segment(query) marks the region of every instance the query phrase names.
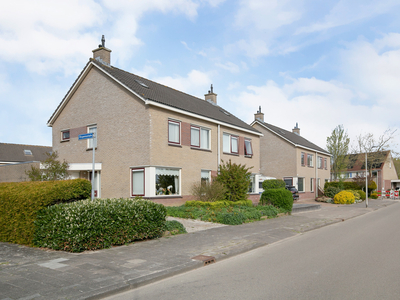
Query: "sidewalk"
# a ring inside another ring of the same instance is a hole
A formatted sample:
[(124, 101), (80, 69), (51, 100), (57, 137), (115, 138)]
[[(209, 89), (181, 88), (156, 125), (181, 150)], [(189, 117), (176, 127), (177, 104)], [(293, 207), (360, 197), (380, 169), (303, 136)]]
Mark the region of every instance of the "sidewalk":
[(224, 226), (191, 233), (131, 244), (98, 251), (87, 252), (76, 254), (33, 248), (0, 242), (0, 299), (98, 299), (197, 268), (203, 267), (204, 261), (191, 259), (198, 255), (211, 256), (218, 262), (223, 259), (317, 228), (349, 219), (400, 202), (391, 200), (369, 200), (369, 207), (365, 209), (365, 202), (347, 206), (343, 205), (325, 204), (318, 210), (299, 212), (288, 216), (235, 226)]

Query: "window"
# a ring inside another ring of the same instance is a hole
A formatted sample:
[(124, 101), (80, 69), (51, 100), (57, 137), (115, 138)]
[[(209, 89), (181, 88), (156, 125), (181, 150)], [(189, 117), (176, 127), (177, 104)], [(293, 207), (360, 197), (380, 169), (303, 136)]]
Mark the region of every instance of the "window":
[(285, 178), (283, 179), (285, 183), (285, 184), (290, 186), (293, 185), (293, 179), (291, 178)]
[(143, 169), (132, 169), (132, 196), (144, 196), (144, 178), (145, 170)]
[(61, 131), (61, 141), (65, 141), (70, 140), (70, 130), (63, 130), (65, 131)]
[(248, 193), (255, 193), (256, 185), (256, 178), (255, 174), (251, 174), (250, 179), (250, 181)]
[(28, 155), (31, 156), (33, 155), (31, 150), (24, 150), (24, 155)]
[(305, 166), (305, 154), (303, 151), (301, 154), (301, 166)]
[(93, 133), (93, 138), (89, 139), (88, 140), (88, 147), (89, 149), (93, 149), (93, 147), (97, 148), (97, 126), (95, 125), (93, 126), (88, 126), (88, 133)]
[(244, 152), (246, 156), (252, 157), (253, 154), (252, 149), (251, 140), (247, 139), (245, 139), (244, 142)]
[(238, 152), (238, 137), (225, 133), (223, 133), (223, 152), (226, 153), (232, 153), (237, 154)]
[(203, 149), (210, 149), (210, 140), (209, 142), (210, 136), (210, 130), (205, 128), (193, 126), (191, 126), (191, 146)]
[(324, 158), (324, 165), (326, 171), (327, 169), (327, 158)]
[(169, 168), (157, 168), (155, 169), (156, 173), (155, 177), (156, 187), (156, 195), (179, 195), (180, 191), (180, 182), (179, 178), (180, 174), (180, 170), (179, 169)]
[(180, 122), (176, 121), (169, 120), (168, 123), (168, 142), (174, 144), (180, 144)]
[(314, 180), (312, 177), (310, 180), (310, 191), (313, 192), (314, 190)]
[(309, 167), (313, 167), (313, 155), (309, 154), (307, 156), (307, 166)]
[(210, 172), (209, 170), (201, 170), (201, 180), (202, 184), (204, 182), (210, 182), (210, 177), (211, 179)]
[(299, 177), (298, 180), (298, 191), (300, 192), (304, 192), (304, 178)]
[(318, 156), (318, 168), (321, 169), (323, 168), (322, 163), (323, 162), (322, 157)]

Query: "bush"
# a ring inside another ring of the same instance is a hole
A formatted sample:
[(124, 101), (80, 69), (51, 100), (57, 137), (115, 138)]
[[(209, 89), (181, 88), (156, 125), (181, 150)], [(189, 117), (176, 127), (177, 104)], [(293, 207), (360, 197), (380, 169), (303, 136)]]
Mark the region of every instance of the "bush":
[(279, 188), (281, 189), (271, 189), (265, 190), (262, 194), (260, 199), (260, 203), (264, 205), (266, 204), (270, 204), (278, 208), (281, 208), (288, 212), (291, 212), (293, 204), (293, 198), (292, 193), (284, 188)]
[(365, 200), (366, 198), (366, 193), (364, 191), (360, 190), (357, 191), (360, 196), (361, 201), (362, 200)]
[(272, 189), (284, 188), (286, 187), (286, 183), (281, 179), (271, 179), (269, 180), (264, 180), (262, 183), (263, 190)]
[(245, 215), (243, 213), (239, 212), (234, 212), (232, 213), (222, 213), (217, 216), (217, 218), (218, 222), (223, 224), (230, 225), (239, 225), (243, 223), (247, 219)]
[(223, 184), (214, 180), (210, 183), (211, 182), (200, 182), (193, 185), (191, 191), (193, 196), (195, 196), (198, 200), (208, 202), (213, 202), (225, 199), (226, 188)]
[(220, 183), (223, 184), (226, 189), (224, 199), (220, 200), (236, 201), (247, 200), (247, 194), (251, 181), (250, 179), (251, 173), (248, 171), (252, 168), (248, 168), (244, 165), (232, 163), (230, 159), (227, 163), (222, 162), (219, 167), (219, 173), (215, 180)]
[(370, 196), (371, 199), (378, 199), (378, 194), (376, 192), (372, 192)]
[(325, 188), (324, 192), (325, 196), (331, 198), (335, 198), (333, 197), (341, 191), (341, 189), (340, 188), (333, 186), (329, 186)]
[(72, 252), (81, 252), (87, 250), (91, 250), (108, 248), (114, 245), (119, 245), (129, 243), (133, 241), (158, 237), (163, 233), (165, 226), (166, 209), (162, 204), (158, 204), (150, 201), (138, 199), (133, 200), (129, 199), (97, 199), (93, 201), (89, 200), (51, 206), (38, 212), (35, 224), (36, 229), (33, 241), (36, 246)]
[(91, 190), (91, 186), (90, 182), (84, 179), (74, 179), (76, 180), (56, 181), (45, 181), (6, 183), (0, 183), (0, 241), (29, 245), (33, 245), (32, 241), (34, 234), (34, 223), (38, 211), (48, 206), (58, 203), (74, 201), (90, 197)]
[(355, 199), (356, 200), (360, 200), (361, 198), (359, 192), (360, 191), (351, 190), (347, 190), (347, 191), (352, 193), (354, 195)]
[(355, 202), (355, 198), (353, 194), (354, 193), (352, 193), (348, 191), (344, 190), (335, 195), (334, 199), (334, 203), (337, 204), (351, 204)]
[(229, 207), (240, 206), (245, 206), (252, 207), (253, 205), (251, 200), (244, 200), (240, 201), (235, 201), (237, 202), (229, 201), (220, 201), (212, 202), (192, 201), (187, 201), (184, 205), (187, 207), (202, 207), (219, 208)]
[(358, 184), (356, 182), (352, 181), (347, 182), (347, 181), (334, 181), (330, 182), (325, 182), (324, 186), (324, 190), (325, 190), (329, 187), (334, 187), (338, 188), (342, 190), (359, 190), (360, 188)]
[(172, 235), (181, 234), (187, 233), (187, 232), (184, 226), (179, 222), (175, 220), (168, 220), (165, 222), (165, 226), (164, 230), (168, 232)]

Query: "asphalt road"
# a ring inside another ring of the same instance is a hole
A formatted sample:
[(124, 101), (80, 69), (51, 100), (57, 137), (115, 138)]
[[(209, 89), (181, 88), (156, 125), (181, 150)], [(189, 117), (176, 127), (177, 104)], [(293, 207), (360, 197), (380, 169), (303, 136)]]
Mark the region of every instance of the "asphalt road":
[(113, 300), (132, 299), (279, 299), (400, 299), (400, 202), (356, 218), (308, 232), (262, 248), (193, 271), (108, 298)]

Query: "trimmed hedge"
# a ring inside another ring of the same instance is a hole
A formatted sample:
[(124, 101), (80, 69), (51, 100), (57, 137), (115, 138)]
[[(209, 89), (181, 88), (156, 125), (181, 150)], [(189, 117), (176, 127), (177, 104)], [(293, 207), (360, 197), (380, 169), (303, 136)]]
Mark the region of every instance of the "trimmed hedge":
[(202, 207), (219, 208), (239, 206), (245, 206), (252, 207), (253, 205), (252, 201), (251, 200), (231, 201), (224, 200), (222, 201), (209, 202), (199, 201), (188, 201), (183, 204), (187, 207)]
[(81, 252), (87, 250), (91, 250), (108, 248), (114, 245), (119, 245), (128, 243), (138, 240), (153, 238), (161, 236), (165, 228), (166, 209), (162, 204), (158, 204), (147, 200), (135, 199), (124, 199), (107, 199), (85, 200), (77, 202), (55, 205), (39, 211), (35, 223), (36, 231), (33, 241), (36, 246), (72, 252)]
[(264, 180), (262, 183), (263, 190), (271, 189), (275, 189), (284, 188), (286, 187), (286, 183), (281, 179), (270, 179), (268, 180)]
[(29, 245), (33, 245), (34, 227), (34, 223), (38, 211), (46, 207), (57, 203), (68, 202), (83, 199), (90, 197), (91, 189), (91, 183), (84, 179), (75, 179), (75, 180), (31, 182), (1, 183), (0, 187), (0, 241)]
[(260, 199), (260, 203), (264, 205), (266, 204), (270, 204), (278, 208), (281, 208), (288, 212), (291, 212), (293, 204), (293, 198), (292, 193), (284, 188), (280, 188), (278, 189), (271, 189), (265, 190), (262, 194)]
[(342, 182), (338, 181), (334, 181), (330, 182), (326, 182), (325, 181), (324, 190), (328, 188), (329, 187), (334, 187), (339, 188), (342, 190), (359, 190), (361, 189), (359, 185), (355, 182), (351, 181), (347, 182), (347, 181)]

